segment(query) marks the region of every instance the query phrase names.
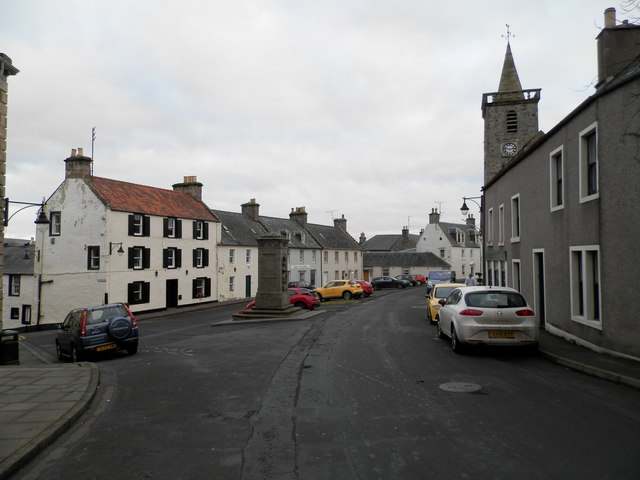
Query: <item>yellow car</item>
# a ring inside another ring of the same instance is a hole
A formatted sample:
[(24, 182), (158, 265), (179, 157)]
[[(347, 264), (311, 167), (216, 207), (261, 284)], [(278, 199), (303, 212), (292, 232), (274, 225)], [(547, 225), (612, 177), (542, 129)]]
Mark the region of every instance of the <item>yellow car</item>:
[(315, 289), (321, 301), (333, 298), (342, 298), (349, 301), (352, 298), (358, 298), (364, 294), (363, 290), (360, 284), (353, 280), (331, 280), (322, 287)]
[(441, 299), (446, 299), (453, 290), (458, 287), (464, 287), (464, 284), (456, 283), (435, 284), (427, 296), (427, 318), (432, 324), (436, 323), (438, 311), (442, 306), (437, 302)]

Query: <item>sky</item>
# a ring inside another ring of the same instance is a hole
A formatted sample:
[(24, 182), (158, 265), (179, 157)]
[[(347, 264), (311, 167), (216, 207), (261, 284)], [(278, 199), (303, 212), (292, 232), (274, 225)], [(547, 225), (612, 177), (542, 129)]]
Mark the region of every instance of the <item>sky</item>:
[[(593, 92), (597, 74), (596, 37), (603, 26), (605, 8), (616, 7), (618, 20), (634, 21), (638, 10), (624, 11), (630, 0), (495, 0), (447, 2), (431, 0), (0, 0), (0, 51), (10, 57), (19, 74), (9, 77), (6, 196), (15, 201), (38, 202), (49, 197), (64, 180), (64, 160), (79, 146), (91, 157), (93, 127), (96, 134), (93, 147), (94, 175), (167, 189), (193, 175), (203, 184), (203, 201), (211, 208), (239, 213), (242, 204), (256, 198), (262, 215), (287, 218), (292, 208), (305, 206), (310, 223), (329, 225), (344, 214), (349, 232), (356, 240), (360, 235), (399, 234), (405, 225), (416, 235), (427, 223), (430, 209), (440, 208), (442, 221), (461, 222), (462, 197), (480, 196), (483, 179), (483, 145), (482, 94), (497, 91), (507, 43), (507, 26), (516, 67), (524, 89), (542, 88), (538, 127), (547, 132)], [(36, 207), (15, 214), (5, 231), (6, 238), (34, 238)], [(478, 207), (468, 201), (472, 214), (479, 216)]]

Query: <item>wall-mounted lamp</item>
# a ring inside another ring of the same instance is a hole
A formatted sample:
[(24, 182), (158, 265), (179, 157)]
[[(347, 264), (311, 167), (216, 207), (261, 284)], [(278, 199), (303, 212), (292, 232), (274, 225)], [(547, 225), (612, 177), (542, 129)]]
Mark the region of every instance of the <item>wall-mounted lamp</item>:
[(115, 252), (120, 256), (124, 255), (123, 242), (111, 242), (109, 243), (110, 251), (110, 256), (113, 252), (114, 247), (118, 247), (118, 250)]
[(482, 199), (482, 196), (478, 196), (476, 197), (463, 197), (463, 204), (460, 210), (462, 214), (462, 215), (466, 217), (469, 211), (469, 208), (466, 203), (466, 200), (470, 200), (480, 207), (479, 208), (481, 213), (482, 211), (482, 207), (479, 203), (474, 200), (477, 199)]
[[(15, 201), (11, 201), (7, 198), (4, 198), (3, 211), (3, 222), (4, 226), (8, 225), (10, 219), (15, 215), (21, 211), (27, 208), (34, 207), (40, 207), (37, 218), (34, 223), (37, 225), (41, 225), (50, 224), (49, 220), (44, 212), (44, 198), (41, 203), (25, 202)], [(9, 215), (9, 204), (14, 204), (25, 205), (17, 210), (13, 214)]]

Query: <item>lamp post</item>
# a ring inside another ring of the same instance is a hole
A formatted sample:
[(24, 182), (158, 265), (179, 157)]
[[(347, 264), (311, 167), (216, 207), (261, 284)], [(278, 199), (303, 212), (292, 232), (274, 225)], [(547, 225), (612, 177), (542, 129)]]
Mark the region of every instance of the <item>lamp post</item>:
[(483, 209), (482, 205), (477, 202), (476, 203), (476, 199), (481, 199), (481, 202), (483, 197), (481, 196), (477, 196), (475, 197), (463, 197), (463, 204), (460, 210), (463, 216), (466, 217), (469, 211), (469, 208), (466, 203), (467, 200), (470, 200), (477, 205), (478, 205), (481, 215), (483, 211)]
[[(483, 211), (484, 213), (483, 204), (483, 196), (476, 196), (474, 197), (463, 197), (463, 203), (460, 209), (461, 214), (462, 214), (466, 220), (470, 209), (466, 203), (468, 199), (478, 206), (480, 213), (480, 229), (476, 228), (473, 224), (474, 231), (475, 230), (477, 235), (480, 235), (481, 238), (480, 251), (481, 258), (479, 263), (481, 269), (484, 264), (484, 258), (485, 248), (483, 230), (484, 224)], [(480, 199), (480, 204), (475, 200)]]

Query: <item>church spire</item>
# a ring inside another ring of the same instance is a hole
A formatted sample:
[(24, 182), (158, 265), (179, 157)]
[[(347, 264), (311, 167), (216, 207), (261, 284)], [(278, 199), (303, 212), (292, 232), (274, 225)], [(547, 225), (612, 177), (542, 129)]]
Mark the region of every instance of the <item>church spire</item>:
[(522, 91), (522, 87), (519, 78), (515, 65), (510, 45), (508, 41), (501, 76), (498, 91), (501, 92), (505, 92)]

